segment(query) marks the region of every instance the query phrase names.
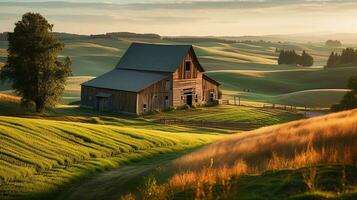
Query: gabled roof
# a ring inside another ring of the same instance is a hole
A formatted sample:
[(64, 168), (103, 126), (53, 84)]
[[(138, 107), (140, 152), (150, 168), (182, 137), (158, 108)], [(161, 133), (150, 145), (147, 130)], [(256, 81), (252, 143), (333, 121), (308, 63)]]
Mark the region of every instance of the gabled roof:
[(192, 46), (190, 45), (175, 45), (155, 44), (133, 43), (128, 49), (119, 62), (116, 67), (118, 69), (122, 69), (143, 70), (147, 71), (168, 72), (174, 72), (178, 68), (188, 52), (191, 50)]
[(171, 73), (161, 72), (157, 72), (141, 71), (121, 69), (115, 69), (102, 75), (98, 77), (88, 81), (81, 85), (100, 88), (127, 91), (132, 92), (137, 92), (161, 80), (169, 75)]

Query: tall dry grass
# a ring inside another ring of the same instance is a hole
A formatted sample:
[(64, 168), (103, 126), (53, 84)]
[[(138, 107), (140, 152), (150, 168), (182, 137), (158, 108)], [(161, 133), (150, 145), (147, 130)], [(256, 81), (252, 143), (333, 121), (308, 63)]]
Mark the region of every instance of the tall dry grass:
[[(173, 162), (174, 167), (178, 169), (177, 173), (169, 179), (167, 183), (154, 186), (164, 192), (160, 199), (170, 199), (167, 194), (193, 190), (193, 194), (187, 195), (191, 199), (214, 199), (214, 195), (222, 199), (229, 199), (230, 191), (235, 191), (237, 186), (232, 179), (246, 173), (258, 173), (267, 170), (276, 169), (297, 168), (326, 163), (356, 164), (357, 160), (357, 110), (347, 111), (295, 122), (263, 128), (245, 133), (239, 133), (235, 135), (229, 136), (188, 155), (181, 157)], [(303, 176), (304, 181), (311, 192), (315, 190), (317, 172), (315, 167), (310, 167)], [(218, 185), (222, 187), (220, 191), (213, 187)]]
[(193, 153), (180, 158), (174, 161), (175, 166), (185, 170), (198, 170), (204, 166), (212, 159), (214, 160), (213, 168), (218, 168), (232, 165), (237, 161), (244, 161), (250, 170), (265, 170), (270, 169), (293, 168), (324, 163), (332, 163), (353, 164), (357, 162), (357, 110), (352, 110), (304, 120), (263, 128), (253, 131), (234, 135), (226, 137)]
[(18, 103), (20, 102), (20, 97), (8, 94), (0, 93), (0, 101), (6, 101)]

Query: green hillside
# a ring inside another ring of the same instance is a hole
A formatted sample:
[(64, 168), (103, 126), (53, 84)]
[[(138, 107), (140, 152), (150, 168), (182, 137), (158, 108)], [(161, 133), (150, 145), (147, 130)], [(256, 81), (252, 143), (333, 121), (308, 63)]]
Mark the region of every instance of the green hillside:
[(299, 119), (303, 118), (302, 114), (282, 110), (266, 108), (246, 107), (242, 106), (220, 105), (219, 106), (198, 108), (191, 110), (179, 110), (168, 112), (164, 112), (153, 115), (145, 116), (145, 118), (156, 120), (161, 120), (165, 119), (168, 120), (177, 119), (187, 123), (193, 123), (199, 126), (200, 123), (225, 128), (232, 128), (238, 130), (249, 130), (261, 127), (282, 123)]
[[(357, 73), (357, 67), (352, 67), (329, 69), (323, 69), (322, 66), (325, 65), (328, 57), (332, 51), (340, 52), (342, 48), (355, 45), (348, 45), (337, 48), (328, 47), (321, 43), (285, 42), (254, 41), (230, 42), (221, 42), (211, 39), (191, 38), (189, 43), (194, 45), (195, 50), (208, 75), (214, 78), (220, 82), (225, 98), (231, 98), (232, 94), (238, 95), (243, 99), (249, 101), (257, 101), (298, 106), (317, 107), (328, 107), (332, 104), (337, 103), (341, 96), (343, 95), (341, 91), (346, 88), (346, 82), (349, 76)], [(70, 88), (76, 87), (76, 90), (66, 91), (63, 103), (68, 103), (79, 100), (79, 86), (74, 86), (73, 82), (79, 84), (87, 79), (83, 79), (83, 76), (90, 77), (95, 77), (104, 73), (112, 69), (132, 42), (169, 43), (181, 41), (185, 42), (187, 40), (165, 40), (150, 38), (122, 38), (118, 39), (104, 38), (76, 37), (71, 39), (67, 38), (64, 40), (65, 48), (60, 56), (70, 56), (73, 62), (73, 76), (70, 80)], [(275, 49), (287, 49), (299, 51), (305, 50), (314, 57), (316, 67), (310, 68), (300, 68), (293, 66), (277, 65), (276, 59), (278, 55)], [(333, 98), (320, 104), (311, 102), (319, 99), (321, 93), (313, 94), (319, 90), (324, 90), (324, 94), (329, 93)], [(0, 65), (6, 61), (6, 51), (7, 45), (6, 41), (0, 41)], [(298, 95), (302, 102), (291, 101), (289, 97), (292, 92), (294, 96)], [(2, 84), (0, 90), (9, 90), (11, 86)], [(243, 91), (249, 88), (249, 93)], [(307, 90), (310, 95), (305, 95)]]
[(171, 126), (167, 126), (164, 130), (157, 125), (145, 122), (124, 120), (115, 126), (84, 123), (10, 117), (0, 116), (0, 125), (0, 195), (0, 199), (9, 199), (23, 197), (29, 198), (31, 197), (38, 198), (47, 193), (53, 193), (64, 185), (89, 174), (117, 167), (126, 163), (152, 157), (159, 154), (192, 148), (212, 141), (218, 138), (220, 134), (202, 129), (187, 128)]
[[(275, 200), (282, 199), (295, 200), (299, 199), (304, 200), (308, 199), (315, 200), (337, 199), (352, 200), (357, 198), (357, 168), (356, 164), (357, 138), (356, 124), (357, 120), (357, 109), (326, 115), (263, 128), (237, 134), (232, 134), (202, 148), (178, 158), (166, 167), (167, 173), (162, 169), (158, 170), (154, 177), (158, 182), (148, 181), (147, 188), (142, 194), (144, 198), (169, 199), (252, 199), (261, 200), (268, 199)], [(132, 193), (140, 199), (139, 193)]]

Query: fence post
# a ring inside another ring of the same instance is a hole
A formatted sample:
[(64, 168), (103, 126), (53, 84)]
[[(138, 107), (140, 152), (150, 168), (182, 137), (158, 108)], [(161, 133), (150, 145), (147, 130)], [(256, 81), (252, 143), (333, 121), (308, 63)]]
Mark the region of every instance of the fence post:
[(236, 105), (236, 96), (234, 96), (234, 105)]
[(239, 106), (241, 105), (241, 101), (239, 96), (238, 98)]

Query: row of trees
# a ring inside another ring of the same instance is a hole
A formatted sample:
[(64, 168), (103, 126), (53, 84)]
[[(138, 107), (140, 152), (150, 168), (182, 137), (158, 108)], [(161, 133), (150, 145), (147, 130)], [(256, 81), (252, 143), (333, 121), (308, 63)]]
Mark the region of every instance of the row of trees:
[(280, 50), (280, 52), (278, 60), (278, 64), (298, 65), (304, 66), (305, 67), (312, 66), (314, 62), (314, 61), (313, 57), (304, 51), (303, 50), (302, 55), (298, 55), (294, 50)]
[(341, 54), (339, 54), (334, 52), (333, 51), (329, 57), (327, 62), (326, 67), (335, 67), (342, 66), (357, 65), (357, 50), (355, 50), (352, 48), (345, 48), (347, 49), (343, 49)]

